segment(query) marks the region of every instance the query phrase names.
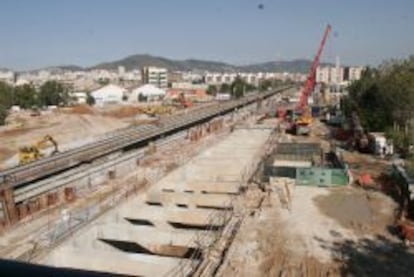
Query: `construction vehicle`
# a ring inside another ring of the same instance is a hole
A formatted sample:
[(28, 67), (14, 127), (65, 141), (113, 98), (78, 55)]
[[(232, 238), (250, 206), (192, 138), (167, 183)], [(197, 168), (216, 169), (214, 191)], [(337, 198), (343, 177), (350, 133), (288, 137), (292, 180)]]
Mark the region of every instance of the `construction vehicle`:
[(140, 111), (146, 114), (151, 117), (158, 117), (159, 115), (166, 114), (172, 114), (174, 111), (175, 110), (173, 106), (165, 105), (150, 105), (152, 106), (148, 106), (140, 108)]
[(30, 146), (24, 146), (19, 149), (19, 164), (21, 165), (29, 163), (37, 160), (42, 158), (46, 155), (40, 151), (46, 148), (49, 143), (53, 146), (54, 150), (51, 152), (51, 156), (59, 152), (58, 145), (56, 141), (53, 137), (49, 135), (45, 135), (42, 139)]
[(308, 100), (312, 93), (315, 88), (316, 78), (316, 72), (319, 65), (321, 56), (331, 29), (331, 27), (328, 23), (317, 53), (314, 59), (308, 76), (304, 87), (301, 93), (300, 100), (297, 105), (295, 109), (295, 116), (291, 125), (291, 129), (297, 134), (309, 135), (310, 131), (310, 126), (313, 120), (310, 108), (308, 104)]
[(193, 103), (185, 98), (184, 93), (181, 93), (178, 98), (179, 101), (184, 108), (189, 108), (193, 106)]

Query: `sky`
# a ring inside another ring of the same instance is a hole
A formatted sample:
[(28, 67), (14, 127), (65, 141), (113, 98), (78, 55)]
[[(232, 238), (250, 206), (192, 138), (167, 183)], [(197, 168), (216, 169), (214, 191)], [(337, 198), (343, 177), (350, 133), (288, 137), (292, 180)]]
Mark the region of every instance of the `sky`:
[(387, 59), (407, 57), (414, 53), (414, 0), (223, 0), (0, 0), (0, 68), (10, 68), (16, 70), (24, 70), (57, 65), (69, 65), (91, 66), (98, 63), (115, 60), (134, 54), (149, 54), (176, 59), (194, 58), (227, 62), (235, 64), (247, 64), (259, 62), (304, 58), (311, 59), (315, 54), (327, 23), (332, 24), (333, 30), (323, 55), (323, 61), (334, 62), (336, 56), (340, 57), (341, 63), (351, 65), (376, 65)]

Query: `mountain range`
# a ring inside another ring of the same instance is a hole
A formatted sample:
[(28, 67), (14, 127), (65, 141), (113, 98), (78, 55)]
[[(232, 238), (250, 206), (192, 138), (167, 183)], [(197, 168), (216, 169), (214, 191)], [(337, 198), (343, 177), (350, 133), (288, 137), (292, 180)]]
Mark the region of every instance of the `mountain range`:
[[(274, 61), (244, 65), (234, 65), (229, 63), (214, 61), (192, 59), (178, 60), (144, 54), (135, 54), (122, 59), (98, 64), (90, 67), (82, 67), (75, 65), (66, 65), (43, 68), (44, 69), (56, 72), (59, 71), (66, 71), (89, 70), (97, 69), (116, 70), (121, 66), (128, 70), (136, 69), (148, 66), (164, 67), (171, 71), (197, 71), (202, 72), (206, 71), (215, 72), (278, 72), (301, 73), (308, 73), (312, 63), (312, 61), (305, 59), (298, 59), (287, 61)], [(321, 65), (327, 65), (325, 62)], [(31, 70), (35, 72), (39, 70)]]
[(123, 59), (99, 64), (90, 68), (91, 69), (99, 69), (116, 70), (119, 66), (123, 66), (127, 71), (136, 68), (141, 68), (145, 66), (152, 66), (163, 67), (173, 71), (198, 71), (225, 72), (291, 72), (306, 73), (308, 72), (312, 62), (310, 60), (300, 59), (289, 61), (276, 61), (261, 63), (239, 66), (221, 62), (194, 59), (176, 60), (160, 57), (148, 55), (132, 55)]

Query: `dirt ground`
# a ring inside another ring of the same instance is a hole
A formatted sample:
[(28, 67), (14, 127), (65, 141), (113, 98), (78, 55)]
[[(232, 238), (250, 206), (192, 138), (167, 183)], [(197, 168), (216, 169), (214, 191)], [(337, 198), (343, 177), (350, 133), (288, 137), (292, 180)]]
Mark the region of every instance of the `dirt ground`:
[(32, 145), (46, 135), (51, 135), (58, 142), (60, 151), (62, 151), (83, 145), (93, 141), (98, 137), (103, 134), (120, 128), (128, 126), (128, 123), (112, 117), (96, 114), (83, 108), (77, 108), (74, 112), (60, 111), (51, 112), (34, 117), (31, 117), (29, 113), (25, 113), (15, 114), (11, 116), (13, 124), (0, 127), (0, 169), (16, 165), (18, 163), (17, 154), (19, 147)]
[[(31, 116), (31, 111), (21, 111), (17, 113), (12, 113), (7, 119), (8, 124), (4, 126), (0, 126), (0, 170), (6, 168), (14, 166), (18, 164), (17, 154), (19, 147), (32, 145), (46, 135), (51, 135), (58, 142), (60, 151), (69, 149), (80, 146), (93, 141), (102, 134), (132, 125), (135, 126), (147, 123), (152, 123), (158, 119), (144, 113), (146, 104), (132, 104), (130, 105), (109, 105), (102, 107), (91, 107), (87, 105), (80, 105), (72, 107), (60, 108), (53, 111), (42, 111), (40, 116)], [(151, 103), (151, 105), (161, 105), (161, 103)], [(44, 151), (46, 155), (52, 149)], [(180, 113), (180, 108), (176, 110)], [(166, 114), (161, 116), (168, 116), (167, 112)]]
[[(261, 207), (252, 211), (244, 221), (236, 236), (218, 275), (223, 276), (332, 276), (377, 274), (372, 276), (382, 276), (392, 274), (403, 276), (414, 269), (414, 255), (389, 233), (389, 226), (393, 223), (395, 203), (389, 198), (380, 193), (351, 188), (331, 189), (325, 188), (297, 187), (293, 190), (290, 210), (281, 204), (278, 197), (275, 193), (261, 193), (265, 198)], [(387, 259), (387, 264), (382, 263), (382, 259)]]

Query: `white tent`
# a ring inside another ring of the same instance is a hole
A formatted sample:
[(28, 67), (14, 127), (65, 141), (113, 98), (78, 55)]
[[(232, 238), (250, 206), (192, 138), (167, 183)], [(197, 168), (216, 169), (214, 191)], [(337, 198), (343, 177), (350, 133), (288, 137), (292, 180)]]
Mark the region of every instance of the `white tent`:
[(113, 103), (118, 103), (122, 102), (123, 96), (126, 91), (124, 88), (111, 84), (108, 85), (103, 87), (97, 90), (91, 92), (92, 97), (95, 99), (95, 103), (98, 105), (108, 104)]
[(165, 91), (155, 86), (150, 84), (146, 84), (133, 90), (129, 96), (129, 100), (130, 102), (134, 102), (139, 101), (140, 95), (141, 95), (147, 99), (147, 101), (160, 99), (164, 97), (166, 93)]

